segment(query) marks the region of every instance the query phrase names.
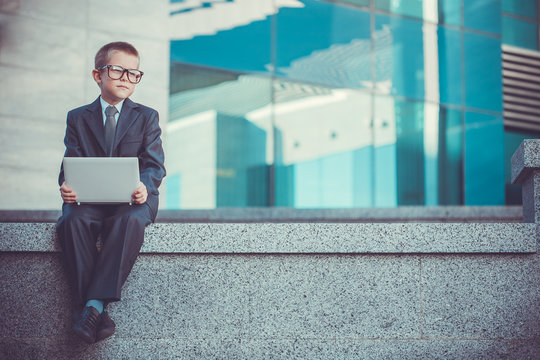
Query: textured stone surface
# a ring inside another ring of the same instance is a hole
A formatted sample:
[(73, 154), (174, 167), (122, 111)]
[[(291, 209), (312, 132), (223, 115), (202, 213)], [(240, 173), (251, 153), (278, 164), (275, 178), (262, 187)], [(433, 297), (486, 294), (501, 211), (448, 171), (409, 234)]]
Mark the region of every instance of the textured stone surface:
[(448, 256), (427, 256), (422, 258), (422, 291), (423, 335), (428, 338), (469, 338), (540, 339), (540, 269), (537, 257), (503, 256)]
[(512, 183), (522, 183), (532, 170), (540, 170), (540, 140), (536, 139), (525, 139), (512, 156), (511, 163), (511, 175)]
[[(350, 224), (332, 223), (279, 223), (169, 224), (157, 223), (147, 227), (142, 252), (147, 253), (457, 253), (509, 253), (536, 253), (535, 224), (510, 223), (506, 224), (488, 223), (465, 224), (451, 223), (420, 223), (367, 224), (361, 223)], [(59, 251), (59, 245), (54, 239), (54, 223), (0, 223), (0, 251)]]
[[(536, 224), (439, 224), (433, 223), (405, 224), (280, 223), (156, 224), (148, 228), (146, 252), (140, 255), (124, 287), (121, 302), (111, 304), (108, 309), (117, 326), (116, 334), (103, 342), (88, 346), (71, 333), (70, 296), (61, 263), (61, 255), (54, 238), (54, 223), (1, 223), (0, 231), (0, 358), (13, 359), (217, 359), (536, 359), (540, 349), (540, 264), (536, 246)], [(41, 252), (38, 246), (50, 246)]]
[(113, 337), (101, 343), (92, 345), (76, 344), (50, 338), (28, 338), (18, 341), (8, 338), (0, 339), (0, 357), (11, 360), (28, 359), (58, 360), (87, 359), (189, 359), (197, 360), (214, 359), (251, 359), (255, 360), (282, 359), (330, 359), (334, 360), (357, 359), (375, 360), (384, 359), (401, 359), (405, 360), (430, 359), (444, 360), (453, 359), (464, 359), (487, 360), (500, 359), (535, 360), (540, 350), (540, 343), (527, 341), (481, 340), (383, 340), (361, 339), (332, 340), (320, 339), (242, 339), (238, 338), (214, 339), (158, 339), (144, 338), (135, 340), (129, 339), (119, 339)]
[[(204, 210), (160, 210), (157, 217), (157, 222), (174, 223), (185, 223), (254, 222), (322, 222), (371, 223), (438, 222), (472, 223), (487, 222), (507, 223), (512, 222), (522, 222), (522, 206), (498, 206), (494, 207), (486, 206), (477, 207), (469, 206), (454, 206), (426, 207), (414, 206), (412, 207), (379, 208), (335, 209), (299, 209), (275, 207), (255, 208), (220, 208)], [(0, 222), (55, 222), (61, 215), (61, 210), (0, 210)]]
[(42, 337), (58, 335), (64, 336), (70, 327), (70, 295), (60, 260), (59, 254), (0, 254), (0, 337)]

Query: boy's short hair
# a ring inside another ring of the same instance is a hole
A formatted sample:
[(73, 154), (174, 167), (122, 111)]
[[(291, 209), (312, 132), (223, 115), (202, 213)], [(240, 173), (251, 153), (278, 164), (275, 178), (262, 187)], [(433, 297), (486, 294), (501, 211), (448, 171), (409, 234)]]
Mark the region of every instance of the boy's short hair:
[(117, 51), (121, 51), (131, 55), (137, 56), (139, 59), (139, 54), (134, 46), (126, 42), (111, 42), (101, 47), (96, 54), (95, 59), (95, 69), (99, 69), (104, 66), (109, 64), (107, 63), (113, 52)]

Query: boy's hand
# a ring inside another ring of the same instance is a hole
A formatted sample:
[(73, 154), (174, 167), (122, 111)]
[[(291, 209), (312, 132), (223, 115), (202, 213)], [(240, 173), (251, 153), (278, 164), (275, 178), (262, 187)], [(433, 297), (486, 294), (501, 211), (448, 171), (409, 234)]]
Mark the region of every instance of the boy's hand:
[(76, 194), (72, 189), (67, 186), (65, 182), (64, 181), (62, 185), (60, 188), (61, 196), (65, 204), (66, 203), (72, 203), (76, 202)]
[(147, 189), (145, 185), (144, 185), (141, 181), (139, 186), (132, 195), (132, 201), (136, 204), (141, 204), (145, 203), (148, 195)]

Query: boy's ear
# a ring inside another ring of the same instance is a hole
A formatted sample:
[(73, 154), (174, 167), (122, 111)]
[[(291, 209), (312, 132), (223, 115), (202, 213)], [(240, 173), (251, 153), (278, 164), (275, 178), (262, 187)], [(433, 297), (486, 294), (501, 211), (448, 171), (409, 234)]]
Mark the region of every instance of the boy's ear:
[(102, 81), (101, 76), (101, 72), (99, 70), (95, 69), (93, 69), (92, 72), (92, 76), (97, 84), (101, 84)]

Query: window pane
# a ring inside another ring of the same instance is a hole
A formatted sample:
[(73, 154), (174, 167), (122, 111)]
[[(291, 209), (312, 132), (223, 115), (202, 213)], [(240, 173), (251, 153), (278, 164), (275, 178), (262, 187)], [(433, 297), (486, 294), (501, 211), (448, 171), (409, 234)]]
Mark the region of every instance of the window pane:
[(500, 18), (501, 18), (500, 0), (474, 0), (476, 1), (463, 0), (464, 12), (464, 25), (465, 27), (479, 30), (493, 33), (500, 34), (501, 30)]
[(503, 36), (502, 34), (503, 43), (510, 45), (531, 49), (536, 50), (537, 48), (537, 23), (535, 22), (524, 21), (509, 17), (503, 16), (502, 19), (502, 24)]
[(375, 34), (374, 33), (376, 62), (376, 88), (383, 93), (422, 99), (424, 95), (424, 54), (422, 22), (413, 20), (383, 15), (376, 15)]
[(306, 84), (280, 81), (276, 81), (277, 97), (274, 111), (275, 121), (276, 153), (276, 205), (303, 208), (352, 207), (372, 207), (372, 184), (370, 176), (372, 145), (370, 95), (356, 90), (321, 88)]
[(463, 146), (463, 129), (461, 112), (454, 109), (440, 108), (439, 157), (439, 174), (438, 178), (439, 200), (439, 205), (463, 205), (463, 156), (462, 152)]
[(498, 111), (502, 111), (501, 56), (501, 51), (500, 42), (498, 39), (465, 32), (465, 97), (467, 106), (471, 107)]
[(341, 6), (324, 2), (306, 1), (303, 7), (295, 8), (282, 8), (276, 16), (276, 55), (276, 75), (294, 80), (336, 87), (361, 88), (371, 86), (370, 46), (370, 19), (369, 12), (346, 6)]
[(449, 24), (459, 26), (462, 24), (461, 19), (461, 1), (451, 0), (439, 0), (439, 23), (445, 24)]
[(189, 12), (185, 12), (171, 17), (171, 46), (170, 51), (171, 61), (176, 62), (195, 64), (220, 69), (242, 72), (246, 71), (261, 72), (270, 72), (268, 66), (271, 62), (271, 15), (274, 11), (271, 3), (266, 1), (253, 2), (253, 6), (235, 6), (231, 3), (220, 6), (214, 4), (208, 7), (198, 7)]
[(465, 205), (504, 205), (504, 146), (504, 135), (502, 118), (477, 113), (467, 112), (465, 116), (465, 141), (466, 145), (465, 162)]
[(503, 12), (507, 12), (526, 17), (536, 18), (537, 11), (536, 4), (536, 0), (502, 0), (501, 5)]
[(166, 180), (167, 189), (166, 208), (212, 208), (222, 206), (269, 206), (268, 193), (268, 168), (272, 161), (272, 128), (269, 120), (255, 116), (257, 110), (269, 107), (271, 96), (271, 79), (252, 75), (222, 72), (173, 62), (171, 74), (182, 75), (171, 77), (171, 88), (177, 91), (170, 96), (169, 105), (169, 121), (165, 129), (168, 176)]
[(411, 16), (415, 17), (422, 18), (423, 13), (422, 0), (375, 0), (375, 7), (379, 9), (384, 10), (398, 14)]
[(450, 29), (443, 27), (439, 27), (437, 32), (438, 44), (439, 77), (440, 97), (440, 102), (447, 104), (462, 105), (462, 59), (461, 32), (456, 30)]
[(338, 0), (337, 2), (343, 3), (347, 3), (352, 4), (364, 6), (369, 6), (370, 2), (370, 0)]

